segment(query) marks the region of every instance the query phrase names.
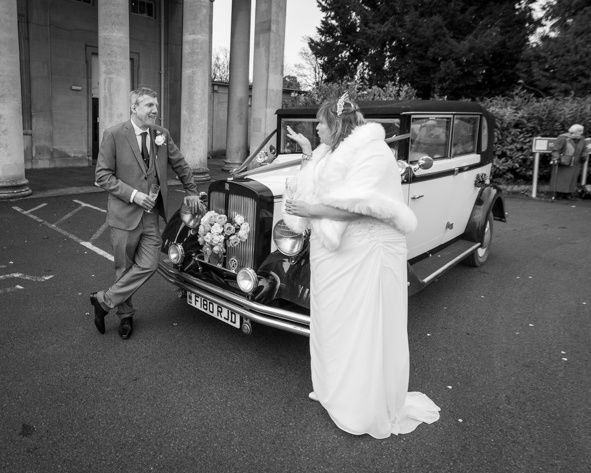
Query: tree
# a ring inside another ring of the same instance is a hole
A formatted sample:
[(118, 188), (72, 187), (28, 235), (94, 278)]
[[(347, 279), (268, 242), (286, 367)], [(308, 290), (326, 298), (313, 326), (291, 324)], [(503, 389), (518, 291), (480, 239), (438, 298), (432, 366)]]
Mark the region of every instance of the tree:
[(212, 62), (212, 66), (211, 77), (213, 81), (225, 82), (228, 83), (229, 81), (229, 59), (230, 53), (228, 48), (222, 48), (215, 51)]
[(421, 98), (429, 98), (436, 95), (451, 98), (467, 97), (472, 98), (497, 94), (512, 89), (517, 80), (516, 67), (535, 25), (530, 8), (532, 0), (453, 0), (318, 0), (319, 8), (324, 14), (319, 30), (319, 39), (309, 41), (309, 47), (318, 59), (328, 81), (338, 81), (346, 78), (355, 79), (369, 86), (391, 82), (413, 86)]
[(520, 68), (520, 74), (525, 87), (541, 92), (546, 95), (567, 95), (584, 96), (591, 93), (591, 56), (588, 51), (591, 43), (591, 6), (587, 0), (561, 0), (548, 3), (545, 6), (542, 20), (547, 26), (547, 31), (527, 50)]
[[(294, 75), (297, 75), (299, 81), (303, 89), (308, 90), (317, 86), (323, 82), (324, 76), (321, 69), (319, 61), (317, 59), (307, 46), (299, 50), (299, 55), (303, 62), (295, 65), (294, 70)], [(306, 37), (306, 42), (309, 41), (310, 37)]]

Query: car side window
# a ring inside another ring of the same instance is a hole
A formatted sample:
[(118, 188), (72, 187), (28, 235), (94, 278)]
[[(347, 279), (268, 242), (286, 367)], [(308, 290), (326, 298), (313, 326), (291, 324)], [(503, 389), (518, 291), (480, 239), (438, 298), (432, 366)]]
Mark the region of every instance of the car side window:
[(409, 161), (416, 161), (420, 158), (426, 155), (434, 159), (439, 159), (448, 157), (451, 123), (451, 117), (412, 117), (411, 120)]
[(379, 119), (375, 118), (375, 119), (370, 118), (366, 121), (380, 123), (384, 127), (385, 133), (385, 140), (390, 148), (395, 159), (398, 159), (398, 149), (399, 141), (393, 139), (400, 134), (400, 118), (391, 118), (385, 119), (381, 118)]
[(481, 152), (487, 151), (488, 147), (489, 135), (488, 126), (488, 122), (487, 120), (484, 116), (482, 120), (481, 137)]
[(459, 115), (454, 117), (452, 151), (452, 157), (468, 154), (476, 153), (477, 148), (479, 124), (480, 116), (461, 116)]
[(300, 146), (292, 140), (287, 138), (287, 125), (295, 131), (302, 134), (308, 138), (314, 150), (320, 143), (320, 140), (316, 131), (318, 120), (314, 118), (288, 118), (281, 120), (280, 139), (280, 146), (279, 153), (282, 154), (301, 153)]

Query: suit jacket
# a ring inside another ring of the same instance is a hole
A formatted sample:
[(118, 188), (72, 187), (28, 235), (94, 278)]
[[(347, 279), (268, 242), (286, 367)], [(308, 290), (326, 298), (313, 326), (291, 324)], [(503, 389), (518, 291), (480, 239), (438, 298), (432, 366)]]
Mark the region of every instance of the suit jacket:
[[(114, 126), (105, 130), (99, 151), (95, 174), (97, 184), (108, 192), (107, 222), (110, 226), (125, 230), (131, 230), (137, 227), (142, 217), (144, 210), (134, 203), (129, 202), (134, 189), (148, 194), (148, 170), (143, 162), (132, 122), (128, 121)], [(167, 198), (168, 164), (172, 168), (179, 178), (186, 192), (190, 195), (198, 195), (198, 189), (193, 180), (192, 171), (178, 148), (173, 141), (168, 130), (156, 125), (149, 126), (151, 147), (150, 151), (160, 185), (160, 189), (163, 206), (155, 210), (167, 221)], [(164, 142), (159, 146), (155, 144), (155, 138), (159, 135), (163, 136)]]

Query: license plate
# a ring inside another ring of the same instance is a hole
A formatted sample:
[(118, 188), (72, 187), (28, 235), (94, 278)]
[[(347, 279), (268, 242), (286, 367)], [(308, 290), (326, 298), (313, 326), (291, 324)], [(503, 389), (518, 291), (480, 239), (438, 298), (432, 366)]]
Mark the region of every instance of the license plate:
[(206, 313), (219, 320), (237, 328), (241, 328), (240, 318), (239, 314), (204, 297), (187, 291), (187, 303), (192, 306)]

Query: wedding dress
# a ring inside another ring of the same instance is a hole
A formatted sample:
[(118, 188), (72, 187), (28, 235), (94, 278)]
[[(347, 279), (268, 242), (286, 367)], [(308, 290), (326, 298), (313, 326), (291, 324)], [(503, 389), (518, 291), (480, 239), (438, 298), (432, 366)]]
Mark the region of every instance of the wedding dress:
[(421, 423), (431, 423), (439, 419), (439, 408), (424, 393), (408, 392), (409, 370), (409, 354), (407, 330), (407, 255), (405, 234), (416, 227), (416, 219), (403, 200), (397, 165), (383, 140), (383, 128), (375, 123), (360, 126), (333, 151), (322, 149), (312, 167), (305, 172), (313, 181), (310, 200), (362, 214), (357, 220), (339, 222), (322, 219), (311, 219), (310, 261), (311, 269), (311, 314), (310, 337), (311, 371), (314, 394), (338, 427), (347, 432), (358, 435), (366, 433), (376, 438), (411, 432)]

